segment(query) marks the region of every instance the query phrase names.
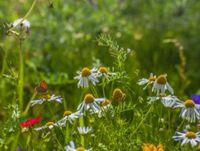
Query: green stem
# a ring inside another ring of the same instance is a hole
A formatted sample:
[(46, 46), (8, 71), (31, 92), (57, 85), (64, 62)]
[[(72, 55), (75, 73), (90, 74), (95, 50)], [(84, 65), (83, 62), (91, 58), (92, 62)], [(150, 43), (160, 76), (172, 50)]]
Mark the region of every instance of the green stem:
[(70, 132), (69, 127), (69, 123), (70, 122), (66, 121), (66, 125), (65, 138), (65, 142), (67, 145), (70, 139), (70, 135), (69, 137)]
[(34, 0), (31, 6), (28, 11), (23, 18), (24, 19), (26, 19), (31, 13), (35, 5), (37, 0)]
[(94, 86), (93, 85), (89, 85), (91, 86), (89, 87), (91, 92), (93, 93), (96, 98), (98, 96), (98, 94)]
[(106, 97), (105, 92), (105, 78), (103, 78), (103, 82), (102, 86), (103, 96)]
[(53, 129), (53, 135), (54, 135), (57, 142), (61, 150), (64, 151), (63, 147), (59, 140), (58, 139), (55, 131)]
[(35, 98), (36, 94), (37, 93), (34, 93), (31, 98), (24, 111), (24, 112), (21, 114), (25, 116), (27, 114), (30, 107), (30, 102)]
[(24, 82), (23, 84), (24, 76), (23, 63), (23, 59), (22, 44), (22, 39), (20, 36), (19, 43), (19, 70), (18, 85), (18, 94), (20, 107), (22, 110), (23, 106), (23, 88)]
[(186, 120), (182, 120), (182, 121), (178, 128), (176, 129), (178, 130), (182, 127), (185, 121)]
[[(84, 141), (85, 143), (84, 136), (82, 135), (80, 135), (80, 137), (81, 141), (80, 139), (82, 147), (84, 147), (85, 146)], [(79, 119), (79, 124), (81, 127), (84, 126), (84, 118), (82, 117), (80, 118)]]
[(146, 119), (151, 111), (153, 107), (152, 104), (151, 106), (147, 112), (144, 116), (144, 117), (138, 125), (136, 129), (135, 128), (135, 132), (134, 130), (132, 134), (135, 134), (140, 127)]
[[(4, 54), (2, 65), (1, 75), (3, 75), (3, 74), (5, 70), (6, 63), (7, 53), (7, 49), (6, 51), (5, 49)], [(1, 48), (0, 47), (0, 49), (1, 49)]]

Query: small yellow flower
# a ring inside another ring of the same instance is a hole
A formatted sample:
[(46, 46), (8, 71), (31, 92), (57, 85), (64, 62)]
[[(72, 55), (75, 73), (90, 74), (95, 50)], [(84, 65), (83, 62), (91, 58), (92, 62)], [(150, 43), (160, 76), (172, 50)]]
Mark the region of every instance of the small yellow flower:
[(157, 146), (153, 144), (145, 143), (145, 145), (144, 143), (142, 147), (143, 151), (164, 151), (164, 148), (162, 144), (160, 144)]

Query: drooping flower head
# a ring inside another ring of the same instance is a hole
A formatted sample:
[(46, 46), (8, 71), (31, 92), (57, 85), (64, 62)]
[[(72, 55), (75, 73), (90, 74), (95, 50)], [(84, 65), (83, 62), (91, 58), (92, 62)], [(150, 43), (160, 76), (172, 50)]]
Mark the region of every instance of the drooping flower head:
[(189, 143), (189, 145), (190, 143), (192, 147), (196, 146), (200, 141), (200, 132), (194, 133), (196, 132), (190, 131), (184, 131), (182, 132), (176, 132), (174, 136), (172, 137), (175, 141), (179, 141), (181, 142), (181, 146), (182, 146)]
[(78, 87), (84, 87), (82, 88), (89, 87), (89, 82), (90, 82), (94, 85), (99, 82), (97, 78), (98, 74), (97, 76), (97, 69), (94, 68), (90, 70), (90, 69), (86, 67), (81, 70), (83, 71), (79, 71), (77, 72), (78, 76), (74, 77), (74, 79), (78, 80)]
[(113, 95), (113, 100), (117, 102), (122, 102), (125, 98), (126, 94), (125, 96), (125, 92), (124, 94), (123, 92), (120, 88), (116, 88), (115, 90), (114, 88)]
[(160, 93), (165, 93), (166, 89), (167, 90), (172, 94), (174, 94), (174, 92), (172, 88), (167, 81), (167, 74), (163, 74), (158, 76), (153, 84), (152, 91), (156, 91), (158, 95)]
[(41, 117), (37, 117), (35, 118), (31, 118), (27, 120), (24, 122), (20, 123), (20, 125), (22, 128), (27, 127), (29, 127), (41, 122), (42, 118)]

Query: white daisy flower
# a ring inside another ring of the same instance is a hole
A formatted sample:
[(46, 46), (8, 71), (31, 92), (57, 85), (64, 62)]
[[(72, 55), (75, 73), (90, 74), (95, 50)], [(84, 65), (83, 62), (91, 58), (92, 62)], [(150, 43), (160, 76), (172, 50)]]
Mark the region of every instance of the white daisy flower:
[(79, 134), (83, 135), (87, 134), (93, 130), (91, 127), (77, 127)]
[(177, 104), (181, 102), (177, 97), (172, 95), (168, 95), (168, 96), (161, 97), (161, 101), (164, 106), (167, 107), (173, 107), (177, 105)]
[(166, 89), (167, 90), (172, 94), (174, 94), (174, 92), (172, 88), (167, 81), (167, 74), (163, 74), (165, 75), (160, 75), (158, 76), (153, 84), (152, 91), (154, 92), (155, 91), (158, 93), (156, 94), (165, 93)]
[(142, 89), (146, 89), (148, 85), (153, 84), (155, 82), (156, 78), (155, 74), (154, 76), (153, 73), (151, 73), (149, 78), (148, 79), (144, 78), (140, 79), (137, 84), (140, 85), (144, 85), (146, 86)]
[(54, 94), (52, 95), (44, 95), (43, 98), (35, 100), (33, 100), (30, 102), (31, 106), (33, 106), (37, 104), (41, 104), (45, 102), (46, 101), (50, 102), (55, 101), (59, 103), (62, 103), (62, 97), (60, 96), (55, 96)]
[(176, 108), (182, 108), (180, 115), (182, 118), (187, 120), (192, 123), (193, 122), (194, 122), (200, 119), (200, 105), (198, 104), (194, 104), (196, 103), (192, 100), (189, 99), (184, 102), (183, 101), (177, 102), (175, 106), (173, 107)]
[(176, 141), (181, 141), (181, 146), (185, 145), (186, 144), (190, 143), (192, 147), (196, 146), (200, 141), (200, 132), (195, 133), (191, 131), (187, 131), (183, 132), (176, 132), (174, 136), (172, 138)]
[(80, 147), (76, 148), (75, 145), (75, 143), (73, 141), (69, 141), (71, 142), (65, 147), (65, 151), (92, 151), (91, 147), (90, 149), (85, 149), (84, 147)]
[[(103, 101), (104, 102), (101, 102), (100, 106), (102, 107), (100, 109), (97, 113), (99, 118), (102, 118), (100, 117), (105, 116), (106, 112), (107, 112), (113, 109), (113, 107), (110, 100), (107, 99)], [(112, 116), (114, 116), (114, 113), (112, 113)]]
[(83, 112), (89, 110), (95, 112), (93, 113), (97, 113), (99, 111), (100, 107), (98, 103), (101, 102), (102, 102), (106, 99), (104, 98), (95, 98), (92, 94), (88, 93), (90, 94), (86, 94), (82, 103), (78, 106), (77, 110), (80, 112)]
[(105, 77), (107, 79), (111, 76), (116, 75), (116, 73), (111, 72), (105, 67), (99, 67), (99, 69), (97, 73), (98, 77)]
[(20, 19), (15, 20), (12, 24), (12, 26), (17, 28), (21, 27), (25, 29), (27, 32), (29, 30), (30, 26), (30, 22), (28, 20), (20, 18)]
[(60, 126), (64, 127), (65, 126), (67, 121), (71, 122), (69, 123), (72, 124), (73, 124), (73, 121), (78, 118), (82, 116), (83, 114), (81, 112), (77, 112), (73, 113), (70, 111), (65, 111), (63, 115), (63, 118), (56, 122), (57, 125)]
[(161, 100), (162, 104), (166, 107), (173, 107), (177, 105), (175, 104), (182, 102), (175, 96), (170, 95), (166, 96), (166, 94), (161, 94), (163, 93), (159, 94), (159, 96), (153, 96), (146, 98), (149, 100), (148, 104), (150, 104), (158, 100)]
[(34, 130), (39, 131), (45, 129), (51, 129), (56, 126), (58, 126), (56, 123), (52, 122), (47, 122), (45, 125), (37, 128), (34, 128)]
[(74, 79), (79, 80), (78, 83), (78, 87), (84, 87), (82, 88), (89, 87), (89, 82), (90, 82), (94, 85), (99, 82), (97, 78), (97, 69), (93, 68), (91, 71), (89, 68), (86, 67), (81, 70), (83, 71), (79, 71), (77, 72), (78, 76), (74, 77)]

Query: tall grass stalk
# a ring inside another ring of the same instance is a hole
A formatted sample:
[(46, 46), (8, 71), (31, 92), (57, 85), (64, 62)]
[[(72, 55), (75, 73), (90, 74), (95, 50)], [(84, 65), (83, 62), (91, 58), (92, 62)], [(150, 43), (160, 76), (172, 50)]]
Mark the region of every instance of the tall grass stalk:
[(18, 50), (19, 56), (19, 68), (18, 83), (18, 97), (21, 110), (23, 107), (23, 93), (24, 77), (24, 66), (23, 57), (22, 46), (22, 42), (23, 40), (21, 36), (19, 38), (19, 52)]

